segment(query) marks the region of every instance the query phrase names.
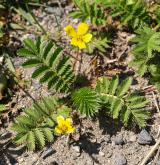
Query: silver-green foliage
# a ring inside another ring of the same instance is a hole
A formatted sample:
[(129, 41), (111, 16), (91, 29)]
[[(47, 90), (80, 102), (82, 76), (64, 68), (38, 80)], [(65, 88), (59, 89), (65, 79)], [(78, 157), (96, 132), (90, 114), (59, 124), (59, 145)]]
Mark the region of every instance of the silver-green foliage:
[(24, 115), (22, 115), (16, 118), (16, 122), (13, 124), (12, 129), (13, 130), (17, 132), (15, 140), (14, 138), (15, 143), (19, 145), (23, 144), (26, 145), (29, 150), (34, 150), (39, 147), (41, 148), (45, 146), (45, 144), (47, 141), (49, 142), (53, 141), (54, 138), (53, 133), (54, 120), (52, 116), (55, 112), (58, 104), (56, 99), (54, 98), (46, 98), (48, 99), (44, 99), (42, 102), (34, 104), (32, 108), (27, 109), (24, 111)]
[(129, 124), (130, 120), (132, 122), (137, 122), (135, 123), (139, 125), (139, 127), (145, 127), (147, 119), (149, 119), (150, 116), (148, 111), (145, 109), (147, 105), (148, 101), (145, 97), (135, 93), (131, 93), (129, 90), (132, 83), (132, 78), (130, 77), (124, 80), (120, 83), (119, 81), (119, 77), (115, 77), (110, 81), (106, 78), (104, 78), (98, 81), (96, 88), (97, 93), (98, 92), (103, 104), (106, 105), (107, 105), (107, 109), (109, 109), (109, 113), (114, 119), (118, 119), (119, 118), (125, 125)]
[(96, 90), (85, 87), (76, 92), (73, 96), (73, 100), (74, 104), (79, 111), (87, 116), (92, 116), (96, 114), (101, 108), (105, 108), (110, 116), (114, 119), (119, 119), (126, 125), (127, 125), (131, 122), (135, 122), (140, 127), (145, 127), (146, 125), (146, 121), (149, 119), (150, 115), (149, 111), (145, 110), (148, 102), (145, 97), (135, 93), (135, 92), (131, 93), (129, 90), (132, 83), (132, 78), (130, 77), (124, 80), (120, 83), (119, 79), (120, 78), (116, 77), (111, 80), (106, 79), (105, 77), (101, 79), (97, 82)]
[(108, 37), (98, 37), (96, 35), (90, 43), (88, 43), (87, 48), (89, 54), (92, 54), (96, 49), (97, 51), (100, 55), (104, 55), (106, 53), (106, 49), (110, 46), (107, 44), (111, 42), (106, 38)]
[(128, 25), (132, 27), (133, 29), (137, 28), (146, 24), (149, 24), (151, 19), (147, 10), (146, 2), (143, 0), (108, 0), (102, 1), (104, 0), (97, 0), (104, 6), (108, 9), (110, 9), (109, 15), (113, 17), (114, 18), (120, 18), (122, 25)]
[(74, 93), (72, 97), (73, 97), (73, 100), (74, 104), (78, 111), (80, 111), (81, 114), (91, 117), (92, 116), (96, 114), (94, 113), (97, 113), (100, 108), (100, 99), (98, 97), (97, 93), (93, 90), (90, 88), (85, 87), (83, 88), (82, 88)]
[(160, 50), (160, 32), (156, 32), (150, 28), (149, 27), (145, 27), (136, 31), (137, 34), (135, 38), (132, 39), (132, 42), (136, 43), (135, 44), (134, 48), (133, 46), (132, 54), (134, 55), (134, 59), (132, 63), (131, 61), (131, 65), (136, 66), (138, 69), (138, 73), (142, 76), (146, 73), (150, 73), (151, 77), (151, 81), (155, 82), (156, 84), (156, 85), (160, 86), (160, 77), (160, 68), (159, 70), (160, 62), (160, 54), (159, 56)]
[(70, 16), (74, 18), (78, 18), (82, 20), (82, 21), (86, 21), (88, 20), (94, 25), (106, 25), (107, 21), (106, 20), (106, 16), (104, 10), (99, 5), (98, 7), (98, 3), (93, 2), (95, 1), (87, 0), (74, 0), (74, 2), (76, 6), (78, 9), (74, 11), (71, 14), (70, 12)]
[(90, 20), (91, 23), (97, 25), (107, 25), (107, 17), (110, 16), (116, 19), (120, 19), (121, 25), (126, 25), (133, 28), (134, 29), (136, 29), (146, 24), (149, 25), (151, 21), (151, 18), (149, 13), (147, 9), (146, 1), (144, 0), (91, 0), (74, 0), (75, 5), (78, 9), (71, 13), (70, 15), (74, 18), (78, 18), (82, 20), (83, 21)]
[(27, 57), (27, 61), (23, 63), (23, 66), (27, 68), (35, 67), (35, 70), (32, 75), (32, 78), (39, 78), (40, 83), (47, 83), (49, 89), (52, 88), (59, 92), (65, 92), (65, 93), (69, 92), (72, 82), (73, 84), (74, 78), (74, 74), (72, 68), (70, 64), (70, 60), (68, 56), (63, 56), (63, 52), (62, 48), (58, 47), (51, 41), (46, 40), (43, 36), (35, 41), (34, 41), (28, 38), (24, 40), (24, 48), (19, 49), (18, 53), (20, 56)]
[(16, 136), (14, 140), (17, 145), (25, 145), (30, 150), (34, 150), (38, 148), (42, 148), (45, 146), (46, 142), (52, 142), (54, 139), (54, 131), (55, 121), (56, 115), (61, 114), (59, 115), (65, 114), (65, 117), (68, 113), (69, 108), (61, 106), (57, 98), (53, 97), (46, 97), (48, 98), (43, 98), (42, 101), (35, 103), (34, 104), (32, 108), (29, 108), (25, 109), (24, 114), (17, 117), (15, 122), (12, 127), (12, 131), (13, 129), (16, 133)]

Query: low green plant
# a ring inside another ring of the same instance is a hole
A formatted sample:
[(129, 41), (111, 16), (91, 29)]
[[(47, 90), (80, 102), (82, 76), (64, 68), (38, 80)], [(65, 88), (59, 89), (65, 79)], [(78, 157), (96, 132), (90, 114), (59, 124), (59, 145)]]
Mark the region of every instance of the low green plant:
[[(105, 77), (100, 78), (97, 82), (95, 89), (88, 87), (83, 87), (76, 91), (72, 88), (75, 77), (74, 72), (70, 63), (70, 58), (64, 53), (62, 48), (56, 45), (56, 42), (51, 39), (46, 31), (38, 22), (34, 14), (29, 10), (28, 3), (25, 9), (20, 8), (16, 11), (21, 13), (26, 20), (29, 18), (30, 23), (37, 24), (39, 28), (45, 36), (39, 37), (34, 40), (28, 38), (24, 40), (24, 44), (23, 48), (19, 49), (17, 53), (26, 59), (22, 66), (26, 68), (35, 68), (32, 74), (32, 78), (38, 78), (40, 83), (46, 83), (49, 89), (53, 89), (58, 93), (63, 93), (68, 94), (63, 97), (63, 102), (66, 101), (67, 106), (64, 106), (60, 99), (53, 97), (44, 98), (39, 102), (35, 101), (33, 107), (25, 109), (24, 113), (18, 117), (13, 125), (12, 129), (16, 132), (15, 143), (19, 145), (23, 144), (30, 150), (34, 150), (38, 148), (43, 148), (47, 142), (53, 142), (55, 133), (54, 131), (57, 127), (59, 133), (67, 131), (63, 129), (63, 122), (72, 124), (71, 118), (67, 119), (73, 109), (88, 117), (96, 116), (101, 110), (114, 119), (119, 120), (126, 126), (135, 123), (141, 128), (145, 127), (148, 119), (150, 119), (150, 113), (147, 108), (149, 102), (144, 95), (137, 91), (134, 91), (131, 87), (133, 80), (130, 76), (122, 81), (121, 82), (119, 77), (114, 77), (111, 81)], [(151, 22), (151, 18), (144, 0), (93, 0), (74, 0), (75, 5), (77, 8), (69, 15), (82, 21), (76, 31), (72, 25), (68, 25), (65, 29), (66, 33), (70, 36), (71, 41), (71, 45), (78, 47), (77, 56), (73, 58), (79, 60), (78, 56), (82, 57), (82, 49), (87, 49), (89, 54), (104, 55), (108, 47), (109, 41), (106, 36), (106, 31), (107, 19), (110, 15), (114, 22), (120, 19), (120, 24), (123, 26), (132, 27), (132, 29), (140, 29), (136, 31), (137, 36), (131, 41), (135, 43), (133, 50), (134, 57), (134, 61), (138, 67), (139, 72), (142, 77), (145, 73), (149, 73), (153, 81), (160, 81), (160, 69), (157, 67), (160, 66), (158, 51), (160, 53), (160, 33), (153, 30), (147, 27), (143, 27)], [(94, 33), (88, 33), (89, 25), (85, 23), (85, 21), (89, 22), (91, 28), (98, 31)], [(57, 115), (62, 116), (58, 119), (63, 119), (56, 128), (56, 119)], [(71, 110), (68, 106), (73, 107)]]
[(106, 38), (108, 37), (106, 37), (95, 35), (93, 39), (89, 44), (88, 42), (87, 50), (89, 54), (93, 54), (97, 49), (97, 53), (103, 56), (105, 53), (107, 48), (109, 48), (109, 45), (110, 41)]
[(29, 58), (23, 64), (24, 67), (27, 68), (35, 67), (35, 71), (32, 74), (32, 78), (39, 78), (40, 83), (47, 83), (49, 89), (53, 88), (57, 91), (66, 93), (70, 91), (72, 83), (73, 83), (74, 79), (74, 73), (73, 73), (71, 65), (69, 64), (69, 60), (70, 60), (68, 56), (63, 56), (63, 49), (59, 47), (58, 47), (51, 41), (46, 40), (45, 37), (40, 37), (42, 38), (38, 38), (35, 42), (33, 40), (29, 39), (24, 40), (24, 45), (25, 47), (19, 50), (18, 53), (21, 56)]
[(144, 127), (146, 126), (146, 122), (150, 117), (150, 113), (146, 109), (148, 102), (144, 96), (140, 96), (140, 94), (139, 93), (131, 92), (129, 90), (132, 83), (132, 78), (130, 77), (126, 79), (121, 83), (120, 84), (119, 79), (120, 78), (116, 77), (111, 80), (111, 81), (106, 78), (103, 78), (97, 82), (97, 85), (95, 91), (94, 89), (86, 88), (81, 89), (74, 94), (73, 96), (73, 100), (74, 104), (79, 111), (87, 116), (93, 116), (98, 110), (103, 108), (106, 109), (107, 114), (111, 116), (114, 119), (119, 119), (126, 125), (128, 125), (131, 121), (131, 123), (135, 122), (140, 127)]
[(75, 5), (78, 9), (71, 13), (70, 15), (74, 18), (78, 18), (84, 21), (89, 20), (94, 26), (94, 24), (98, 26), (101, 25), (107, 25), (107, 17), (110, 16), (116, 20), (120, 20), (121, 25), (127, 26), (125, 25), (127, 25), (133, 28), (134, 29), (138, 28), (146, 24), (148, 25), (150, 24), (152, 19), (149, 12), (145, 1), (143, 0), (104, 0), (106, 1), (100, 0), (96, 0), (92, 1), (88, 0), (84, 0), (78, 1), (79, 0), (74, 0)]
[(87, 0), (74, 0), (75, 5), (78, 9), (76, 10), (71, 13), (70, 12), (70, 16), (74, 18), (78, 18), (85, 22), (85, 21), (89, 20), (92, 25), (106, 25), (107, 21), (106, 20), (106, 16), (103, 8), (101, 8), (98, 4), (93, 1)]
[(94, 115), (96, 114), (94, 113), (97, 113), (100, 108), (100, 99), (98, 98), (98, 94), (93, 90), (90, 88), (85, 87), (83, 88), (82, 88), (73, 94), (73, 101), (74, 105), (80, 113), (90, 117)]
[(109, 110), (109, 114), (115, 119), (121, 118), (120, 119), (125, 125), (129, 124), (129, 122), (133, 123), (134, 122), (140, 126), (138, 127), (145, 127), (146, 125), (146, 121), (150, 118), (149, 111), (146, 110), (146, 107), (149, 102), (145, 97), (140, 95), (140, 93), (133, 92), (129, 91), (130, 87), (132, 83), (132, 79), (131, 77), (127, 78), (120, 83), (119, 78), (120, 77), (116, 77), (111, 80), (113, 81), (108, 81), (108, 79), (104, 78), (97, 83), (97, 85), (96, 89), (99, 94), (101, 98), (103, 103), (108, 104), (107, 106)]
[(70, 109), (65, 106), (61, 105), (57, 98), (53, 97), (47, 97), (42, 99), (42, 101), (34, 103), (33, 107), (25, 109), (24, 114), (16, 118), (16, 120), (12, 127), (12, 130), (16, 132), (16, 137), (14, 138), (14, 142), (18, 145), (25, 145), (28, 149), (29, 150), (34, 150), (39, 148), (43, 148), (47, 142), (52, 142), (54, 139), (54, 129), (56, 122), (56, 116), (59, 115), (63, 115), (64, 113), (64, 118), (68, 116), (70, 112)]
[(134, 29), (138, 28), (146, 24), (148, 24), (151, 22), (151, 18), (147, 9), (146, 2), (143, 0), (117, 0), (106, 0), (101, 2), (108, 10), (112, 10), (109, 13), (109, 15), (116, 19), (120, 19), (121, 24), (124, 25), (128, 25), (132, 27)]
[(160, 56), (159, 54), (160, 50), (160, 32), (157, 32), (148, 27), (144, 27), (136, 31), (136, 37), (132, 39), (132, 43), (133, 41), (135, 44), (133, 48), (132, 53), (134, 55), (134, 59), (131, 63), (131, 65), (136, 67), (137, 69), (138, 67), (138, 72), (140, 76), (143, 76), (148, 73), (150, 78), (152, 82), (156, 83), (157, 86), (160, 87), (160, 68), (159, 70), (160, 62), (159, 60)]

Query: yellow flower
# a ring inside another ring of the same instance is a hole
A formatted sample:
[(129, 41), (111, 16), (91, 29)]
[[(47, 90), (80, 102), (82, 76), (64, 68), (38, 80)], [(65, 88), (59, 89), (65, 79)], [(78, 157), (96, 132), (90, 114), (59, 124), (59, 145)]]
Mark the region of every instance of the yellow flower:
[(76, 32), (75, 29), (74, 30), (73, 26), (69, 25), (65, 28), (65, 30), (68, 36), (70, 36), (72, 38), (71, 42), (71, 46), (72, 45), (79, 47), (79, 49), (85, 49), (86, 47), (86, 43), (90, 42), (92, 38), (92, 34), (88, 33), (87, 33), (89, 29), (89, 26), (85, 23), (80, 23), (78, 27), (78, 29)]
[(72, 119), (70, 118), (66, 118), (66, 119), (62, 116), (61, 115), (57, 117), (57, 121), (58, 125), (56, 126), (55, 131), (57, 134), (69, 134), (75, 132), (75, 129), (72, 125)]

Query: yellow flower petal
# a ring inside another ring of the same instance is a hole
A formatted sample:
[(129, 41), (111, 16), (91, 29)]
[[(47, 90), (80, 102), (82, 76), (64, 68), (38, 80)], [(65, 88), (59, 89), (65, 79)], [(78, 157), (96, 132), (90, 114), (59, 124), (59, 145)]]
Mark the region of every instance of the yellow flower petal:
[(77, 46), (78, 41), (77, 38), (72, 38), (71, 43), (71, 45)]
[(65, 120), (63, 116), (62, 117), (61, 115), (57, 117), (57, 121), (58, 125), (62, 124)]
[(55, 128), (55, 132), (58, 134), (69, 134), (74, 132), (75, 130), (75, 129), (72, 125), (72, 119), (70, 118), (64, 119), (64, 117), (60, 115), (60, 116), (57, 117), (57, 122), (58, 124)]
[(79, 48), (80, 49), (85, 49), (86, 47), (86, 46), (85, 42), (81, 41), (78, 41), (77, 45)]
[(86, 47), (85, 41), (84, 43), (83, 40), (76, 38), (72, 38), (71, 43), (71, 45), (77, 46), (81, 49), (85, 49)]
[(76, 36), (76, 32), (74, 28), (72, 27), (74, 26), (68, 25), (69, 26), (65, 27), (64, 31), (65, 29), (66, 32), (68, 36), (72, 37)]
[(75, 128), (74, 127), (70, 127), (70, 129), (69, 127), (66, 133), (68, 134), (73, 133), (75, 132)]
[(71, 118), (67, 118), (66, 121), (67, 126), (68, 125), (72, 125), (72, 119)]
[(84, 35), (88, 32), (89, 26), (88, 24), (84, 23), (80, 23), (78, 27), (78, 29), (77, 34), (80, 35)]
[(86, 43), (90, 42), (92, 38), (92, 34), (89, 33), (83, 36), (83, 41)]
[(58, 134), (62, 134), (62, 130), (57, 126), (56, 128), (55, 126), (55, 132)]

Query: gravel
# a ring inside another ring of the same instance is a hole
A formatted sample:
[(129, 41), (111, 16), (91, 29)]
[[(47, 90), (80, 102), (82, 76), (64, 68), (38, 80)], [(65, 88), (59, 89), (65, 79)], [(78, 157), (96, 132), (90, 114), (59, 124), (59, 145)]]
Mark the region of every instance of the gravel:
[[(72, 144), (69, 149), (66, 145), (66, 137), (60, 137), (53, 143), (51, 149), (50, 147), (45, 150), (42, 155), (43, 161), (39, 163), (42, 165), (93, 165), (91, 164), (98, 165), (98, 164), (105, 165), (139, 165), (141, 161), (151, 148), (153, 146), (147, 145), (153, 143), (153, 139), (152, 136), (156, 138), (157, 132), (157, 127), (151, 127), (150, 133), (143, 129), (138, 136), (136, 132), (133, 127), (129, 130), (125, 129), (121, 129), (121, 126), (114, 121), (110, 121), (109, 119), (102, 116), (102, 119), (97, 119), (94, 121), (83, 119), (82, 122), (82, 126), (92, 127), (94, 129), (90, 130), (88, 135), (85, 129), (83, 133), (87, 135), (85, 137), (82, 133), (77, 143)], [(56, 13), (58, 21), (62, 26), (62, 28), (71, 23), (77, 24), (79, 21), (78, 19), (72, 20), (64, 15), (62, 21), (60, 15), (61, 11), (56, 7), (51, 6), (48, 11), (48, 13), (43, 13), (43, 10), (38, 16), (41, 21), (41, 25), (50, 32), (53, 37), (57, 26), (55, 18), (54, 13)], [(126, 41), (125, 37), (131, 35), (130, 33), (123, 32), (122, 40), (117, 36), (114, 42), (112, 43), (116, 46), (113, 50), (113, 57), (117, 57), (122, 52), (126, 49)], [(45, 87), (41, 85), (34, 80), (28, 90), (28, 91), (35, 99), (39, 99), (40, 95), (50, 95), (50, 92), (47, 91)], [(31, 153), (30, 151), (26, 156), (26, 151), (22, 156), (17, 158), (19, 165), (28, 165), (32, 164), (37, 161), (39, 152)], [(32, 103), (30, 99), (25, 96), (20, 90), (18, 100), (16, 106), (21, 108), (30, 106)], [(15, 57), (14, 62), (16, 68), (22, 68), (21, 65), (24, 61), (24, 59), (20, 57)], [(30, 81), (32, 71), (27, 69), (26, 70), (22, 69), (23, 73), (23, 78)], [(35, 39), (35, 36), (31, 34), (25, 34), (20, 33), (18, 37), (22, 40), (27, 37)], [(147, 86), (148, 81), (144, 84), (145, 79), (141, 78), (138, 82), (140, 90), (143, 87)], [(65, 7), (65, 13), (67, 13), (73, 9), (71, 5)], [(84, 60), (89, 60), (91, 56), (87, 56), (84, 52)], [(0, 157), (0, 165), (3, 165), (4, 157)], [(82, 67), (86, 68), (89, 66), (84, 63)], [(65, 47), (69, 47), (66, 43)], [(122, 31), (117, 32), (122, 34)], [(125, 138), (128, 142), (126, 144)], [(155, 126), (155, 123), (152, 125)], [(111, 143), (114, 142), (114, 145)], [(117, 155), (115, 156), (115, 152)], [(134, 87), (137, 88), (137, 86)]]
[(130, 135), (129, 142), (136, 142), (137, 138), (137, 136), (136, 135), (132, 135), (131, 137)]
[(151, 135), (144, 129), (140, 132), (140, 133), (138, 137), (138, 143), (142, 145), (148, 145), (153, 143), (153, 139)]
[(47, 148), (44, 152), (43, 151), (42, 158), (45, 159), (49, 156), (50, 156), (56, 152), (53, 148), (49, 147), (51, 148)]
[(127, 165), (127, 161), (125, 157), (124, 156), (120, 154), (121, 155), (117, 155), (115, 158), (115, 165)]
[(75, 152), (80, 153), (80, 149), (81, 151), (80, 146), (72, 146), (72, 148)]
[(115, 145), (121, 145), (125, 144), (125, 142), (122, 136), (118, 137), (116, 137), (114, 141), (115, 143)]
[(99, 155), (103, 157), (104, 156), (105, 156), (104, 152), (101, 151), (100, 150)]

